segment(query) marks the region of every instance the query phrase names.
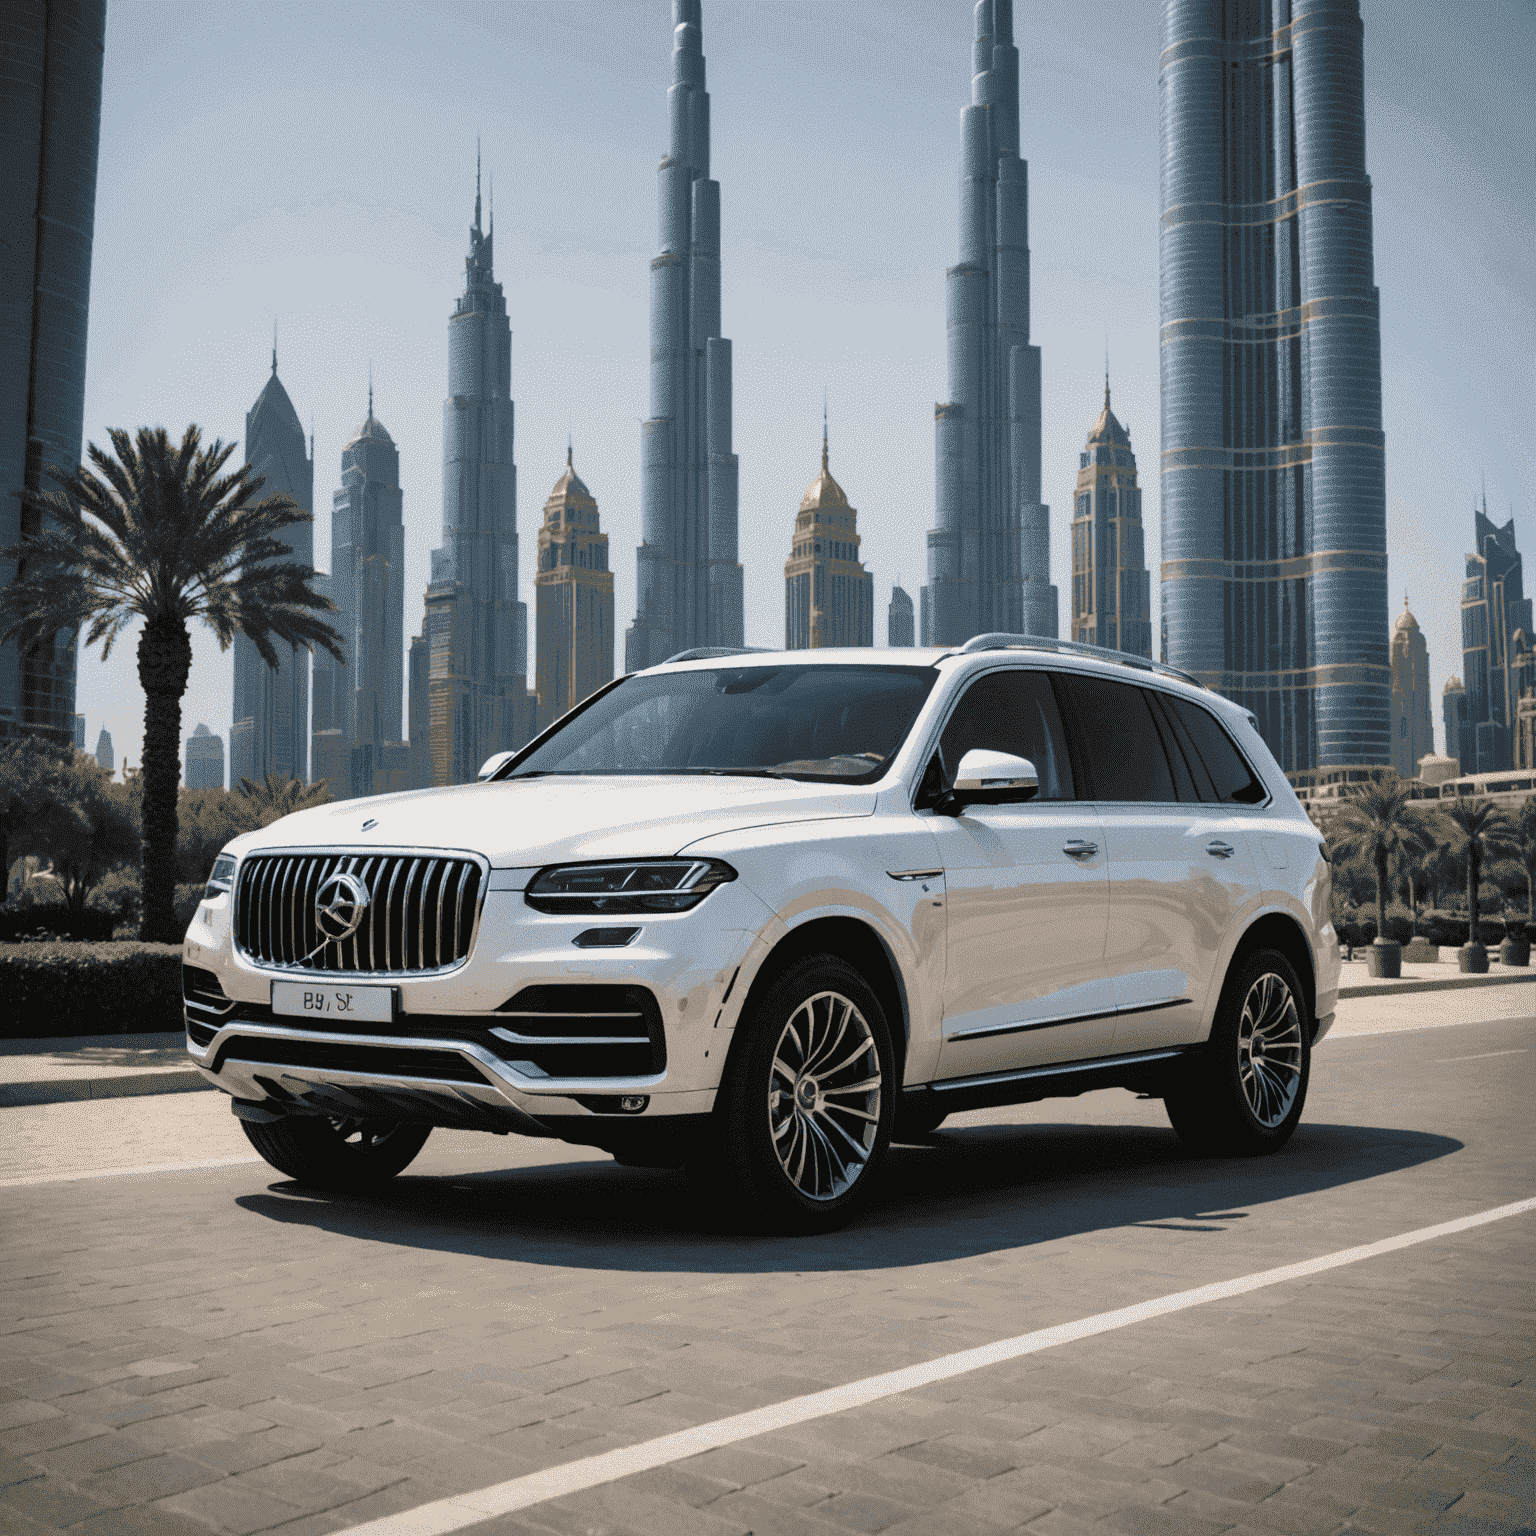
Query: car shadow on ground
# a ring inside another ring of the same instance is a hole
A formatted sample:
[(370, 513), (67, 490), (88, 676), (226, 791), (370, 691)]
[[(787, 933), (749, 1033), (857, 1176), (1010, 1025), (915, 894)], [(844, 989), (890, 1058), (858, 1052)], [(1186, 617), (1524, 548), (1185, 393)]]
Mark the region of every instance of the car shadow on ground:
[(938, 1133), (926, 1145), (894, 1147), (878, 1195), (851, 1227), (818, 1237), (754, 1236), (722, 1230), (697, 1208), (683, 1174), (630, 1168), (603, 1161), (557, 1163), (480, 1173), (401, 1178), (368, 1195), (333, 1194), (285, 1182), (237, 1200), (243, 1208), (264, 1218), (407, 1247), (534, 1264), (625, 1272), (737, 1273), (847, 1271), (953, 1260), (1136, 1224), (1218, 1233), (1255, 1206), (1344, 1186), (1428, 1162), (1462, 1149), (1454, 1138), (1411, 1130), (1330, 1124), (1303, 1124), (1282, 1154), (1253, 1160), (1203, 1160), (1187, 1155), (1171, 1131), (1151, 1127), (989, 1124)]

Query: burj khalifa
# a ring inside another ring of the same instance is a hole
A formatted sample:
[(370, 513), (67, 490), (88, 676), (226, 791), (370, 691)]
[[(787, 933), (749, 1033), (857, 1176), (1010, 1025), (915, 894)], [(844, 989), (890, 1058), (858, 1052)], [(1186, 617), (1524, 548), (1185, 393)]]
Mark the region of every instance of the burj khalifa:
[(970, 105), (961, 110), (960, 261), (946, 273), (948, 400), (936, 406), (936, 524), (927, 535), (928, 584), (921, 591), (921, 644), (952, 645), (989, 630), (1057, 636), (1057, 595), (1049, 574), (1048, 507), (1041, 503), (1041, 352), (1031, 342), (1027, 164), (1019, 155), (1019, 55), (1012, 36), (1012, 0), (977, 0)]
[(642, 543), (637, 552), (637, 613), (625, 641), (625, 671), (644, 669), (688, 648), (743, 644), (742, 569), (738, 561), (737, 459), (732, 450), (731, 342), (721, 336), (720, 183), (710, 178), (710, 107), (701, 42), (701, 0), (673, 0), (674, 41), (669, 99), (670, 147), (658, 170), (660, 254), (651, 262), (650, 418), (642, 425)]

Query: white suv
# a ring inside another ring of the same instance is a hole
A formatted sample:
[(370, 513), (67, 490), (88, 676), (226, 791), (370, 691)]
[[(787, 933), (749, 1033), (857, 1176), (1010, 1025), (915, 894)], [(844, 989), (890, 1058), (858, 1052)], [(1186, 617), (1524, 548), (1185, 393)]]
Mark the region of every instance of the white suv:
[(185, 939), (187, 1047), (272, 1166), (312, 1185), (350, 1186), (398, 1174), (436, 1125), (557, 1138), (607, 1149), (622, 1162), (685, 1167), (725, 1211), (756, 1225), (819, 1231), (845, 1221), (873, 1185), (891, 1140), (926, 1136), (952, 1113), (1116, 1086), (1163, 1098), (1175, 1130), (1191, 1147), (1228, 1156), (1277, 1149), (1303, 1110), (1312, 1048), (1332, 1022), (1340, 973), (1324, 847), (1246, 712), (1168, 668), (1071, 644), (991, 634), (951, 651), (693, 652), (606, 686), (523, 750), (491, 761), (482, 783), (311, 808), (228, 845)]

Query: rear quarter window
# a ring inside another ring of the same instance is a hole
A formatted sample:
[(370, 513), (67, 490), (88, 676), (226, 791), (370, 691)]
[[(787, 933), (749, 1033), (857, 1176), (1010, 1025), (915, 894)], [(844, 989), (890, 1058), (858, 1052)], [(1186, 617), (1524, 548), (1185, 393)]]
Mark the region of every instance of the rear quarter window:
[(1194, 702), (1170, 695), (1163, 695), (1163, 702), (1193, 746), (1210, 781), (1214, 800), (1219, 803), (1258, 804), (1267, 798), (1267, 791), (1223, 725), (1208, 711)]

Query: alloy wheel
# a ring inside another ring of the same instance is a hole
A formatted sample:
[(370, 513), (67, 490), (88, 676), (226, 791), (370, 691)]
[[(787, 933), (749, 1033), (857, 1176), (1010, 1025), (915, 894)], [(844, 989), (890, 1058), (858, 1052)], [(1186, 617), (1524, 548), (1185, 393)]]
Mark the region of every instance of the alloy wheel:
[(1240, 1080), (1249, 1108), (1257, 1122), (1267, 1130), (1283, 1123), (1296, 1099), (1300, 1087), (1303, 1046), (1301, 1016), (1290, 988), (1279, 975), (1267, 971), (1252, 983), (1244, 1002), (1238, 1033), (1238, 1063)]

